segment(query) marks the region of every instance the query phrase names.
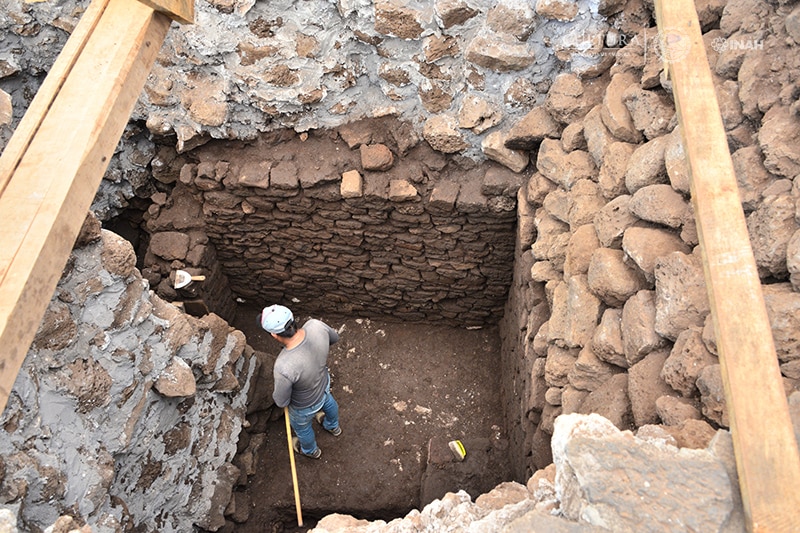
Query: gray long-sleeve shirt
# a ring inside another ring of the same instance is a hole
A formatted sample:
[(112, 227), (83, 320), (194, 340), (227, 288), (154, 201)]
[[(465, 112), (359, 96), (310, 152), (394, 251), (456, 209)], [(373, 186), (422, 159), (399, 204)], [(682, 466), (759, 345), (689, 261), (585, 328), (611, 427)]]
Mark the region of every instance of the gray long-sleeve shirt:
[(329, 379), (327, 360), (330, 346), (339, 340), (338, 332), (320, 320), (310, 319), (302, 326), (306, 336), (301, 343), (291, 349), (284, 348), (280, 353), (274, 365), (274, 387), (273, 398), (277, 406), (282, 408), (290, 404), (297, 409), (309, 407), (317, 403), (323, 398)]

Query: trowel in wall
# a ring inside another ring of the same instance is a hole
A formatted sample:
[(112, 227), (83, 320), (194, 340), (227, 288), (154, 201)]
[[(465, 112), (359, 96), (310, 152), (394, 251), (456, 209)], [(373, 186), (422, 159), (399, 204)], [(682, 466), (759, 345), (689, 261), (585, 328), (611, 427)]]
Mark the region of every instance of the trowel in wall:
[(205, 276), (201, 275), (193, 276), (189, 273), (183, 270), (176, 270), (174, 278), (174, 288), (179, 289), (187, 286), (193, 281), (201, 281), (205, 280)]

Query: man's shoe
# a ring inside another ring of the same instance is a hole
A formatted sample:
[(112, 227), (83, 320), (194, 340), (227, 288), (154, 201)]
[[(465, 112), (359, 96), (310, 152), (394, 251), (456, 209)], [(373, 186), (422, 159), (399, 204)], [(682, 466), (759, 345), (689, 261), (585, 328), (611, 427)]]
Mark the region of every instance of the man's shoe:
[[(318, 411), (315, 415), (315, 419), (325, 430), (323, 423), (325, 416), (323, 411)], [(336, 427), (335, 429), (331, 430), (326, 429), (332, 435), (337, 437), (341, 435), (342, 431), (340, 427)]]
[(318, 446), (312, 453), (306, 453), (302, 451), (299, 441), (298, 437), (292, 437), (292, 445), (295, 452), (301, 455), (308, 457), (312, 459), (319, 459), (321, 456), (321, 450)]

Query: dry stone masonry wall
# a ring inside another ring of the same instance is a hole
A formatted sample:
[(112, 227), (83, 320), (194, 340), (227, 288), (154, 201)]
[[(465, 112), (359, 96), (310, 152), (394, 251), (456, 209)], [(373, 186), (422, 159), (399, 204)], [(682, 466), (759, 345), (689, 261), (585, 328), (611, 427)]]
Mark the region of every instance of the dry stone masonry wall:
[[(190, 242), (192, 232), (204, 231), (217, 257), (236, 298), (262, 303), (291, 302), (300, 310), (361, 316), (379, 316), (396, 320), (440, 322), (463, 326), (479, 326), (500, 321), (513, 271), (517, 191), (525, 177), (497, 164), (478, 166), (469, 161), (445, 157), (418, 140), (405, 125), (386, 119), (358, 123), (329, 134), (297, 137), (292, 131), (247, 146), (212, 143), (189, 153), (172, 194), (146, 216), (151, 241), (145, 270), (154, 287), (166, 280), (165, 260), (174, 259), (174, 246), (155, 246), (165, 240)], [(195, 228), (176, 231), (175, 220), (191, 222)]]
[[(515, 458), (518, 475), (527, 475), (551, 462), (550, 441), (558, 415), (570, 413), (600, 413), (622, 429), (661, 423), (681, 446), (703, 447), (715, 428), (728, 426), (729, 422), (690, 196), (689, 175), (670, 90), (659, 55), (648, 48), (647, 34), (657, 30), (650, 26), (620, 50), (607, 74), (590, 81), (566, 73), (556, 78), (544, 104), (514, 126), (508, 143), (523, 139), (537, 142), (534, 173), (519, 195), (519, 240), (515, 277), (506, 314), (504, 375), (509, 376), (507, 422), (521, 456)], [(798, 10), (781, 3), (731, 1), (727, 3), (698, 2), (706, 47), (731, 152), (787, 395), (800, 386), (797, 361), (800, 333), (800, 247), (800, 160), (796, 81), (800, 70)]]

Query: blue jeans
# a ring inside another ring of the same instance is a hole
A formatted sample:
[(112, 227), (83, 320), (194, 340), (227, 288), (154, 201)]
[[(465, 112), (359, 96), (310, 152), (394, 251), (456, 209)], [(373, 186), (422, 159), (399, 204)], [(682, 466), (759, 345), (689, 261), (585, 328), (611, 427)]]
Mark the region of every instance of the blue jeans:
[(312, 424), (315, 414), (321, 410), (324, 412), (325, 416), (323, 423), (323, 427), (327, 430), (332, 430), (339, 427), (339, 409), (336, 401), (330, 391), (330, 383), (329, 383), (324, 396), (318, 403), (306, 408), (296, 409), (289, 405), (290, 422), (291, 426), (299, 440), (302, 452), (308, 454), (312, 453), (317, 449), (317, 445), (314, 431)]

